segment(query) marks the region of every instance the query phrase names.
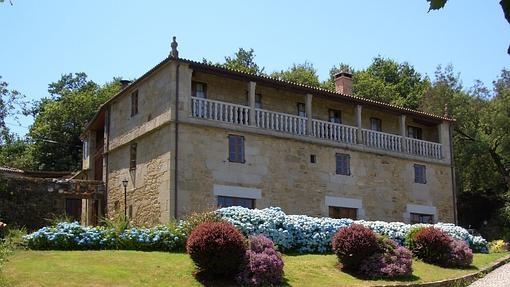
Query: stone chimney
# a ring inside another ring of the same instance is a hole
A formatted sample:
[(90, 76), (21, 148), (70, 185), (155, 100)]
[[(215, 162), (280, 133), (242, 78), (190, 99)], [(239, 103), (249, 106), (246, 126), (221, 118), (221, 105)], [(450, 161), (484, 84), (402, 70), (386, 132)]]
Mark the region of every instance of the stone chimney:
[(335, 89), (337, 93), (347, 94), (348, 95), (352, 95), (352, 73), (342, 71), (334, 75), (335, 81)]
[(125, 89), (131, 82), (130, 80), (120, 80), (121, 90)]

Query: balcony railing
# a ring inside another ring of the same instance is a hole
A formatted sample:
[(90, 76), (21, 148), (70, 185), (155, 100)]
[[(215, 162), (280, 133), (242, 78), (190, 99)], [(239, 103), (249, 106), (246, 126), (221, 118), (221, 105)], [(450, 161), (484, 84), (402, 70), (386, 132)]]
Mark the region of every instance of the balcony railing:
[(407, 154), (436, 159), (442, 159), (442, 149), (441, 144), (433, 142), (425, 141), (382, 132), (365, 129), (361, 129), (361, 137), (359, 140), (357, 127), (313, 119), (311, 125), (311, 131), (307, 130), (309, 118), (255, 108), (254, 122), (250, 123), (250, 107), (218, 101), (200, 98), (192, 97), (191, 108), (192, 116), (195, 118), (224, 122), (233, 124), (249, 126), (302, 136), (309, 136), (354, 145), (361, 144), (369, 147), (375, 149)]

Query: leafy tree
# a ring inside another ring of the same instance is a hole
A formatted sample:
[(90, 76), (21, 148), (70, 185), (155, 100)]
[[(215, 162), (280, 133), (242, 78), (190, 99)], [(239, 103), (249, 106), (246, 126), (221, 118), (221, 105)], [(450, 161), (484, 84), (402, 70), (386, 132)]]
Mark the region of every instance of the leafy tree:
[(9, 128), (7, 127), (6, 120), (9, 116), (17, 116), (17, 109), (23, 107), (24, 101), (23, 103), (24, 96), (15, 90), (10, 90), (8, 87), (8, 82), (2, 81), (2, 77), (0, 75), (0, 145), (8, 141), (10, 138)]
[(59, 81), (50, 84), (48, 90), (51, 96), (50, 98), (45, 98), (35, 104), (28, 112), (34, 116), (34, 122), (28, 134), (28, 138), (32, 143), (27, 151), (32, 161), (31, 168), (47, 170), (78, 170), (81, 166), (81, 142), (79, 137), (83, 130), (85, 124), (93, 117), (99, 106), (107, 100), (119, 90), (120, 86), (116, 79), (102, 87), (87, 79), (86, 73), (76, 73), (74, 74), (64, 74)]
[(316, 70), (311, 63), (307, 62), (301, 64), (293, 64), (293, 66), (286, 70), (282, 70), (278, 72), (274, 72), (270, 75), (272, 77), (287, 81), (298, 83), (315, 87), (320, 87), (320, 82)]
[(355, 72), (353, 76), (353, 93), (358, 96), (389, 103), (396, 105), (414, 109), (418, 108), (422, 96), (428, 85), (428, 80), (419, 73), (407, 62), (401, 63), (378, 56), (374, 58), (372, 64), (366, 69)]
[[(235, 53), (233, 57), (228, 57), (230, 56), (225, 57), (225, 63), (221, 64), (223, 67), (236, 70), (243, 71), (249, 73), (260, 75), (264, 73), (264, 68), (260, 68), (255, 62), (255, 55), (253, 49), (246, 50), (242, 48), (238, 48), (240, 49)], [(209, 63), (205, 58), (204, 60), (205, 63)]]

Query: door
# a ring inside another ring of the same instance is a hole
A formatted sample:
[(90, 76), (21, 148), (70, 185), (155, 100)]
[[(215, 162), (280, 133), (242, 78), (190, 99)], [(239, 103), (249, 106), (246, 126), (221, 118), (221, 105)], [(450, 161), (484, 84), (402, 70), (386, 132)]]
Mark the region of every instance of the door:
[(72, 219), (72, 220), (81, 221), (82, 204), (82, 200), (81, 199), (67, 198), (66, 201), (66, 215)]

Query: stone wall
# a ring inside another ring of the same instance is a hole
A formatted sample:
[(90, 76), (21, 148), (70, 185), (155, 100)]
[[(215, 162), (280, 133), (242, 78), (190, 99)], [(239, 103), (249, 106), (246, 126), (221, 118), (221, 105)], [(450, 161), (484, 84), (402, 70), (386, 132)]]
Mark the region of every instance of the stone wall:
[[(189, 125), (181, 125), (180, 141), (194, 143), (181, 146), (179, 157), (179, 214), (183, 215), (195, 211), (213, 208), (217, 205), (217, 199), (213, 192), (215, 185), (251, 188), (261, 190), (261, 198), (256, 200), (256, 208), (279, 206), (288, 214), (305, 214), (313, 216), (328, 216), (326, 197), (357, 200), (362, 202), (360, 218), (375, 220), (400, 221), (409, 221), (410, 208), (414, 206), (423, 206), (436, 210), (436, 221), (453, 222), (453, 208), (451, 178), (451, 170), (448, 165), (404, 159), (371, 153), (314, 144), (288, 139), (277, 138), (247, 133), (234, 132), (218, 128)], [(238, 134), (245, 137), (245, 150), (246, 164), (228, 162), (228, 134)], [(351, 157), (351, 176), (337, 175), (335, 171), (335, 153), (348, 153)], [(427, 184), (414, 183), (414, 163), (427, 165)], [(317, 163), (310, 163), (310, 154), (316, 155)]]

